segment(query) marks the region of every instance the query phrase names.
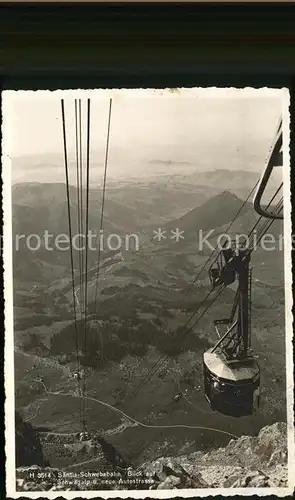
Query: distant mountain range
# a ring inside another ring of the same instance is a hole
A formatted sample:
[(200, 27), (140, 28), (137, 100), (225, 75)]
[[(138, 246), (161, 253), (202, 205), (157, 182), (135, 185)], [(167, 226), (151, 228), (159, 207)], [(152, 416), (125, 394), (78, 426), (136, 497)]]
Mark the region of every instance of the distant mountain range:
[[(154, 147), (152, 151), (143, 151), (136, 149), (136, 154), (131, 148), (111, 147), (109, 157), (107, 174), (109, 180), (124, 179), (130, 181), (138, 180), (154, 176), (179, 175), (198, 176), (211, 171), (221, 172), (218, 178), (227, 177), (226, 170), (233, 172), (233, 176), (239, 175), (239, 171), (246, 172), (251, 176), (258, 176), (264, 167), (268, 148), (264, 152), (259, 141), (254, 147), (255, 153), (249, 148), (235, 145), (230, 142), (226, 144), (213, 140), (209, 147), (201, 142), (195, 144), (190, 150), (180, 147), (179, 143), (163, 145), (159, 147)], [(12, 182), (26, 182), (38, 179), (42, 182), (63, 182), (65, 177), (64, 158), (62, 152), (54, 154), (39, 154), (12, 158)], [(101, 184), (103, 177), (105, 148), (91, 151), (91, 178), (97, 185)], [(75, 183), (76, 169), (76, 160), (74, 152), (69, 152), (68, 156), (69, 176)]]
[(191, 165), (191, 162), (183, 161), (164, 160), (162, 159), (156, 159), (154, 160), (150, 160), (149, 163), (153, 165), (157, 165), (157, 164), (170, 166), (171, 165)]
[[(106, 197), (103, 228), (105, 238), (112, 234), (118, 235), (122, 241), (133, 234), (138, 236), (140, 243), (140, 255), (153, 255), (161, 249), (172, 248), (173, 240), (165, 238), (160, 245), (156, 246), (155, 231), (161, 228), (168, 233), (177, 229), (183, 232), (185, 237), (180, 239), (178, 246), (173, 248), (172, 253), (181, 249), (185, 257), (197, 247), (196, 236), (198, 230), (207, 231), (214, 230), (214, 236), (225, 230), (234, 217), (239, 214), (231, 231), (245, 232), (249, 231), (257, 218), (250, 201), (246, 203), (232, 191), (223, 191), (221, 182), (216, 187), (201, 185), (188, 189), (188, 185), (174, 181), (168, 183), (151, 181), (147, 183), (140, 182), (132, 186), (113, 187), (106, 191)], [(45, 230), (54, 237), (63, 234), (67, 235), (69, 231), (68, 220), (68, 211), (65, 185), (60, 183), (24, 183), (14, 185), (12, 190), (13, 214), (13, 234), (27, 236), (37, 234), (43, 242)], [(44, 243), (35, 253), (28, 249), (24, 238), (19, 241), (19, 250), (14, 252), (17, 275), (20, 280), (24, 271), (26, 281), (31, 272), (32, 280), (39, 279), (33, 270), (39, 261), (52, 265), (63, 266), (66, 274), (69, 268), (69, 252), (50, 252), (44, 248)], [(98, 189), (91, 189), (89, 197), (89, 231), (98, 236), (100, 225), (102, 192)], [(78, 234), (77, 190), (72, 185), (70, 189), (72, 234)], [(200, 180), (221, 177), (218, 172), (200, 174)], [(89, 255), (89, 267), (95, 265), (97, 253), (92, 251)], [(282, 224), (276, 223), (272, 226), (276, 236), (282, 231)], [(120, 249), (127, 260), (126, 247)], [(108, 257), (108, 252), (103, 250), (102, 258)], [(242, 179), (243, 175), (240, 171), (236, 178)], [(85, 230), (85, 208), (83, 215)], [(83, 196), (85, 202), (86, 195), (84, 191)]]
[[(115, 182), (107, 187), (104, 225), (105, 235), (111, 232), (122, 235), (123, 246), (116, 250), (104, 249), (101, 253), (100, 268), (97, 274), (97, 251), (89, 251), (87, 282), (88, 299), (86, 348), (80, 352), (81, 364), (87, 372), (88, 410), (89, 429), (103, 429), (116, 449), (127, 454), (128, 459), (137, 456), (138, 463), (165, 455), (167, 440), (172, 454), (187, 442), (192, 452), (201, 447), (205, 449), (226, 444), (224, 435), (213, 437), (205, 433), (178, 434), (174, 429), (158, 436), (153, 428), (144, 431), (97, 402), (104, 401), (145, 422), (168, 425), (183, 423), (215, 427), (238, 435), (258, 432), (261, 427), (285, 419), (285, 391), (284, 288), (284, 259), (281, 251), (267, 252), (261, 249), (253, 252), (252, 321), (253, 347), (259, 355), (263, 379), (263, 405), (258, 416), (244, 420), (224, 419), (207, 408), (202, 392), (194, 388), (202, 385), (202, 353), (216, 341), (213, 320), (224, 317), (230, 313), (235, 295), (235, 286), (226, 288), (219, 299), (182, 341), (177, 342), (192, 314), (200, 305), (211, 288), (207, 267), (199, 274), (211, 252), (209, 248), (199, 249), (196, 235), (199, 229), (215, 231), (210, 240), (215, 247), (216, 236), (224, 231), (241, 208), (244, 198), (234, 190), (224, 190), (221, 182), (214, 184), (219, 174), (200, 174), (203, 184), (172, 177), (149, 178), (130, 183)], [(16, 410), (35, 427), (46, 427), (53, 432), (79, 432), (79, 403), (71, 376), (76, 367), (76, 332), (72, 304), (76, 305), (78, 340), (84, 339), (83, 290), (80, 285), (78, 252), (74, 252), (74, 303), (69, 251), (46, 250), (43, 244), (40, 250), (32, 251), (20, 244), (20, 251), (14, 250), (14, 324), (16, 391)], [(14, 185), (12, 193), (13, 211), (13, 234), (43, 234), (46, 229), (54, 235), (69, 232), (65, 185), (61, 183), (24, 183)], [(248, 232), (257, 218), (249, 199), (230, 230), (233, 237), (238, 232)], [(97, 232), (100, 226), (101, 189), (92, 189), (90, 193), (90, 228)], [(165, 358), (165, 363), (130, 405), (127, 398), (160, 356)], [(186, 388), (193, 406), (184, 399), (176, 404), (173, 398), (178, 391), (177, 376)], [(139, 249), (126, 249), (123, 238), (126, 233), (139, 234)], [(73, 230), (77, 231), (77, 204), (75, 187), (70, 188)], [(177, 227), (185, 233), (178, 243), (170, 235)], [(239, 186), (245, 188), (250, 176), (239, 174)], [(154, 238), (157, 228), (164, 230), (166, 238), (160, 241)], [(277, 221), (273, 226), (276, 236), (282, 229)], [(48, 392), (36, 380), (41, 376)]]

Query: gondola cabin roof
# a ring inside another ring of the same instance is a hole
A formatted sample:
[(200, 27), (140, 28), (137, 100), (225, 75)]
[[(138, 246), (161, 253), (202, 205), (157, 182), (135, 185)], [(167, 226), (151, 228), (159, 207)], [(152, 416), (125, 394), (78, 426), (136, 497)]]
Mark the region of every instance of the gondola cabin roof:
[(259, 366), (255, 359), (251, 358), (246, 359), (241, 361), (228, 361), (222, 353), (216, 352), (211, 352), (211, 349), (204, 353), (204, 362), (207, 368), (211, 373), (217, 377), (230, 381), (235, 382), (250, 381), (257, 377), (260, 371)]

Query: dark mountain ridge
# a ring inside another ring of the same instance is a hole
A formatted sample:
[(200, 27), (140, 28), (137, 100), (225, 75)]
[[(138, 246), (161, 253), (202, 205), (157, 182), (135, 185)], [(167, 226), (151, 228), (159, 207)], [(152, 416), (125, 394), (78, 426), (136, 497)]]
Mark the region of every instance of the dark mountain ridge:
[[(187, 424), (195, 425), (196, 417), (202, 426), (221, 426), (224, 430), (251, 433), (256, 432), (261, 426), (285, 419), (284, 362), (284, 337), (277, 334), (283, 330), (281, 289), (253, 285), (253, 344), (260, 355), (264, 381), (263, 409), (255, 418), (236, 423), (211, 413), (195, 386), (201, 384), (202, 353), (216, 341), (212, 321), (230, 313), (235, 291), (229, 287), (204, 318), (182, 343), (173, 343), (182, 333), (188, 319), (210, 290), (210, 281), (206, 270), (188, 292), (191, 283), (207, 259), (208, 253), (198, 251), (195, 236), (198, 229), (224, 229), (243, 205), (243, 198), (225, 190), (201, 203), (194, 201), (193, 209), (185, 210), (179, 201), (177, 216), (171, 216), (167, 227), (161, 221), (152, 225), (142, 223), (142, 213), (149, 215), (151, 209), (156, 214), (160, 212), (162, 191), (157, 185), (152, 197), (146, 188), (145, 209), (139, 213), (137, 197), (130, 198), (130, 185), (126, 191), (113, 190), (113, 200), (105, 214), (107, 223), (126, 232), (126, 226), (131, 220), (131, 208), (137, 217), (140, 236), (140, 246), (138, 251), (123, 250), (112, 256), (102, 252), (96, 305), (95, 299), (97, 252), (89, 252), (88, 295), (88, 312), (89, 326), (86, 352), (81, 358), (84, 368), (90, 371), (86, 386), (95, 398), (120, 406), (160, 355), (167, 357), (168, 366), (157, 373), (144, 392), (139, 395), (125, 411), (136, 418), (146, 421), (168, 424), (178, 424), (185, 419)], [(15, 255), (14, 294), (15, 344), (17, 348), (17, 408), (32, 420), (32, 425), (44, 425), (45, 418), (51, 431), (68, 432), (79, 425), (77, 400), (74, 393), (75, 385), (70, 376), (75, 368), (76, 350), (69, 252), (46, 252), (43, 247), (42, 252), (20, 252)], [(67, 231), (67, 212), (64, 184), (56, 188), (43, 185), (44, 197), (39, 192), (36, 204), (30, 202), (22, 212), (20, 192), (15, 210), (16, 222), (22, 220), (16, 230), (24, 232), (26, 228), (35, 233), (47, 224), (57, 231)], [(155, 430), (134, 429), (119, 420), (125, 430), (110, 435), (110, 442), (129, 458), (135, 455), (154, 457), (155, 447), (161, 446), (163, 455), (166, 438), (155, 437)], [(261, 251), (255, 253), (255, 278), (276, 284), (283, 261), (281, 254)], [(118, 415), (100, 406), (98, 411), (97, 402), (91, 400), (89, 417), (92, 430), (100, 426), (109, 431), (118, 425)], [(162, 241), (150, 240), (156, 227), (185, 230), (183, 242)], [(190, 432), (188, 439), (192, 450), (199, 446), (212, 447), (212, 443), (223, 443), (222, 438)], [(255, 217), (251, 202), (247, 202), (232, 228), (244, 231)], [(186, 387), (192, 403), (201, 410), (193, 410), (185, 399), (174, 405), (173, 398), (178, 390), (175, 374), (175, 364), (179, 365), (179, 383)], [(171, 430), (168, 441), (172, 452), (184, 445), (183, 432)], [(49, 393), (39, 385), (35, 390), (30, 389), (40, 370)], [(99, 227), (100, 219), (99, 202), (96, 200), (95, 211), (91, 213), (91, 223)], [(79, 316), (81, 298), (76, 259), (76, 296)], [(79, 318), (79, 333), (85, 335)], [(60, 189), (60, 199), (53, 198)], [(159, 205), (153, 202), (156, 195), (159, 199)], [(148, 233), (148, 241), (141, 237)], [(92, 199), (98, 199), (96, 190)], [(66, 399), (61, 394), (71, 394)], [(273, 383), (274, 376), (280, 381)], [(165, 187), (168, 195), (171, 189)], [(75, 193), (72, 202), (75, 207)], [(184, 190), (179, 199), (183, 200)]]
[[(202, 230), (209, 230), (221, 226), (230, 221), (235, 216), (244, 202), (234, 194), (229, 191), (223, 191), (223, 192), (211, 198), (200, 206), (197, 207), (179, 218), (169, 222), (166, 226), (168, 229), (177, 227), (182, 230), (187, 231), (204, 229)], [(253, 209), (251, 203), (246, 203), (243, 210), (243, 214)]]

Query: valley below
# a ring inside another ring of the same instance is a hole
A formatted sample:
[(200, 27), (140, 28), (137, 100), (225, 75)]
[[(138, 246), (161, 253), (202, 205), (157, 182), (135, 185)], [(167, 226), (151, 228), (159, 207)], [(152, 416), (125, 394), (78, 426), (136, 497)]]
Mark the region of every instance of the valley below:
[[(252, 347), (258, 358), (261, 371), (261, 406), (252, 416), (237, 419), (212, 411), (203, 394), (203, 353), (217, 342), (213, 320), (229, 315), (235, 295), (235, 285), (229, 286), (196, 325), (190, 329), (190, 319), (211, 289), (207, 268), (201, 271), (211, 252), (208, 245), (200, 249), (197, 231), (214, 231), (208, 238), (214, 248), (218, 234), (223, 234), (245, 199), (250, 179), (240, 171), (235, 182), (231, 171), (231, 189), (224, 191), (223, 186), (217, 187), (213, 172), (198, 179), (196, 175), (139, 181), (123, 186), (114, 184), (107, 193), (104, 234), (138, 235), (139, 247), (107, 249), (101, 252), (99, 274), (97, 270), (97, 250), (89, 253), (87, 277), (88, 295), (87, 326), (85, 330), (83, 303), (85, 290), (81, 287), (79, 269), (79, 252), (74, 252), (74, 267), (77, 322), (73, 322), (73, 295), (68, 251), (47, 251), (44, 246), (34, 252), (22, 246), (14, 252), (14, 334), (15, 408), (20, 420), (20, 429), (28, 427), (36, 434), (41, 452), (27, 463), (20, 457), (16, 467), (38, 465), (64, 470), (86, 471), (103, 467), (97, 457), (97, 446), (107, 446), (108, 463), (118, 459), (136, 468), (164, 457), (175, 457), (197, 453), (208, 453), (243, 436), (257, 436), (261, 429), (286, 420), (284, 261), (282, 249), (267, 252), (259, 247), (252, 255), (253, 274), (252, 289)], [(20, 183), (13, 186), (13, 234), (43, 234), (45, 229), (55, 235), (68, 232), (63, 184)], [(79, 358), (79, 370), (85, 375), (86, 387), (84, 402), (88, 433), (104, 441), (95, 447), (80, 442), (82, 408), (80, 371), (77, 376), (77, 351)], [(247, 202), (230, 230), (230, 235), (248, 233), (257, 219), (251, 204)], [(95, 189), (90, 196), (90, 228), (99, 231), (101, 189)], [(272, 226), (275, 242), (279, 243), (282, 227), (278, 221)], [(183, 238), (171, 238), (177, 228), (183, 232)], [(72, 187), (72, 209), (75, 214), (76, 194)], [(155, 233), (160, 227), (166, 237), (158, 240)], [(186, 328), (191, 331), (179, 342)], [(73, 224), (76, 229), (79, 222), (73, 217)], [(241, 190), (241, 176), (246, 182)]]

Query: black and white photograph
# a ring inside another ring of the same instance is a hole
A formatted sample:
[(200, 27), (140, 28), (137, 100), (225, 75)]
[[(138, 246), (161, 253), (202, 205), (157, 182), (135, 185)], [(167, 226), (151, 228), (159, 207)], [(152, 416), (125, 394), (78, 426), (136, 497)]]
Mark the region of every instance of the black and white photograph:
[(145, 89), (30, 91), (3, 91), (2, 162), (4, 233), (1, 247), (4, 263), (5, 335), (5, 420), (6, 485), (9, 498), (61, 498), (90, 497), (161, 498), (224, 495), (291, 495), (295, 485), (295, 453), (293, 412), (292, 245), (289, 142), (290, 138), (289, 95), (288, 89), (169, 88), (161, 90)]

